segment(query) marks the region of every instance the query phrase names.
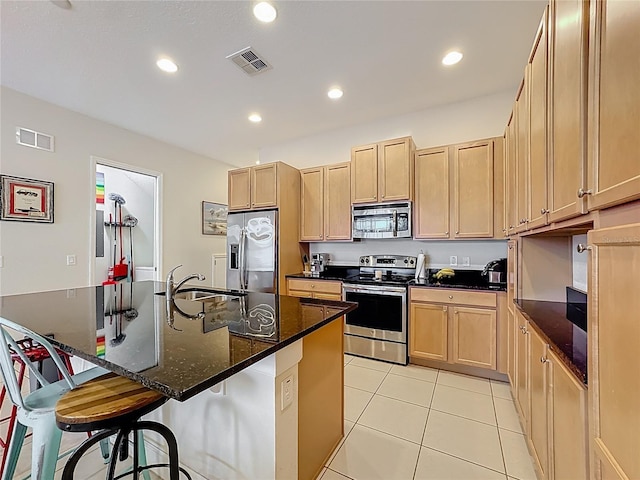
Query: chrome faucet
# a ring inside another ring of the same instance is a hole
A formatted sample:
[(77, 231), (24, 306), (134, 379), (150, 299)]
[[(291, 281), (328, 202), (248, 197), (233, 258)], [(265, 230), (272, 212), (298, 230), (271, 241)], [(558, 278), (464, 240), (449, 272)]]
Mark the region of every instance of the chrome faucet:
[(201, 281), (205, 281), (205, 276), (197, 273), (191, 274), (182, 279), (174, 285), (174, 280), (173, 275), (174, 271), (181, 267), (183, 265), (178, 265), (169, 271), (166, 281), (166, 289), (165, 294), (168, 300), (173, 299), (174, 295), (183, 284), (190, 280), (195, 279)]

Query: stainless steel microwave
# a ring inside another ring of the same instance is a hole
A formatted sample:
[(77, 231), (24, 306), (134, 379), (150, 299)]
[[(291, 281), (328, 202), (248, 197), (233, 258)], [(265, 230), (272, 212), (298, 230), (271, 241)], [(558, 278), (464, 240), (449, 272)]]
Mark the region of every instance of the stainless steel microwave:
[(407, 238), (412, 236), (411, 219), (411, 202), (396, 202), (394, 203), (360, 204), (352, 205), (352, 232), (353, 238)]

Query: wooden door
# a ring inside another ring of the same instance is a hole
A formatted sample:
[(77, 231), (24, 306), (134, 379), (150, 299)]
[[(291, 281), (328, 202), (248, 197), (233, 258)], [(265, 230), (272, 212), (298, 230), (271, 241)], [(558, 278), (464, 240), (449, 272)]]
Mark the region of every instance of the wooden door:
[(494, 160), (492, 140), (469, 144), (453, 146), (453, 208), (454, 238), (492, 238), (494, 233), (493, 220), (494, 216), (493, 175), (493, 164)]
[(590, 51), (591, 73), (589, 89), (590, 120), (588, 137), (592, 142), (589, 148), (588, 182), (590, 194), (588, 200), (589, 210), (598, 209), (640, 198), (640, 155), (637, 144), (640, 128), (640, 90), (638, 86), (640, 78), (640, 1), (623, 1), (604, 0), (591, 3)]
[(516, 333), (516, 352), (517, 356), (516, 363), (516, 378), (517, 386), (516, 391), (517, 395), (516, 399), (516, 403), (521, 415), (524, 420), (525, 430), (524, 434), (529, 435), (529, 398), (528, 375), (529, 349), (528, 321), (517, 310), (515, 312), (518, 329)]
[(414, 214), (414, 238), (425, 239), (441, 238), (445, 239), (450, 237), (450, 187), (448, 147), (434, 148), (417, 151), (415, 155), (415, 191)]
[(516, 381), (517, 362), (516, 347), (517, 335), (518, 331), (515, 314), (511, 310), (507, 309), (506, 316), (507, 314), (508, 330), (508, 355), (507, 374), (511, 388), (511, 390), (515, 398), (515, 389), (517, 388)]
[(529, 370), (530, 386), (530, 436), (535, 460), (538, 468), (544, 478), (548, 478), (548, 419), (547, 396), (547, 350), (548, 346), (537, 333), (534, 329), (529, 328), (530, 354)]
[(413, 197), (413, 156), (415, 149), (413, 141), (410, 137), (381, 142), (378, 147), (379, 156), (378, 169), (378, 187), (379, 201), (384, 202), (402, 200), (411, 200)]
[[(589, 263), (589, 308), (588, 312), (589, 352), (589, 403), (590, 453), (594, 478), (633, 479), (640, 478), (640, 385), (640, 322), (638, 318), (640, 305), (640, 223), (630, 225), (593, 230), (588, 233), (587, 237), (591, 252)], [(611, 475), (600, 475), (601, 469)]]
[(369, 203), (378, 201), (378, 148), (377, 144), (351, 148), (351, 203)]
[(552, 0), (550, 5), (549, 32), (550, 51), (549, 98), (550, 111), (548, 132), (550, 137), (548, 195), (549, 222), (555, 222), (584, 213), (585, 201), (577, 196), (578, 189), (582, 188), (586, 190), (586, 118), (587, 72), (587, 33), (589, 13), (589, 2), (584, 0)]
[(452, 359), (454, 363), (490, 369), (495, 370), (497, 365), (496, 346), (496, 310), (454, 306), (453, 311), (453, 344)]
[(300, 171), (301, 178), (300, 241), (320, 241), (324, 239), (324, 207), (323, 203), (324, 193), (324, 167), (316, 167), (318, 168), (305, 169)]
[(528, 189), (530, 193), (527, 211), (528, 228), (535, 228), (547, 224), (547, 140), (546, 136), (547, 124), (547, 10), (545, 9), (534, 43), (533, 49), (529, 61), (530, 69), (528, 101), (529, 105), (529, 134), (530, 138), (529, 159)]
[(562, 362), (554, 353), (550, 351), (548, 369), (551, 380), (548, 384), (550, 389), (549, 418), (551, 438), (549, 465), (549, 477), (559, 480), (575, 478), (580, 479), (588, 479), (587, 454), (588, 450), (587, 433), (587, 396), (586, 387), (569, 372)]
[(516, 142), (517, 147), (516, 156), (516, 167), (515, 171), (516, 179), (516, 218), (517, 224), (513, 227), (516, 233), (526, 230), (528, 203), (529, 140), (528, 87), (528, 82), (529, 66), (527, 65), (522, 84), (516, 99), (516, 133), (517, 137)]
[(352, 221), (351, 212), (351, 186), (350, 173), (351, 169), (349, 161), (344, 163), (330, 165), (325, 167), (324, 190), (324, 240), (351, 240), (351, 225)]
[(252, 167), (252, 208), (277, 207), (277, 163), (269, 164)]
[(334, 450), (344, 435), (344, 386), (343, 349), (343, 322), (338, 319), (326, 325), (302, 339), (304, 355), (298, 366), (298, 480), (311, 480), (317, 478), (324, 466), (327, 454)]
[(506, 215), (507, 235), (514, 235), (515, 229), (518, 225), (518, 221), (517, 169), (517, 147), (518, 133), (516, 128), (517, 124), (517, 114), (516, 105), (514, 104), (513, 110), (507, 126), (507, 134), (506, 155), (507, 159), (505, 171), (506, 186), (505, 193)]
[(228, 194), (229, 210), (238, 210), (249, 209), (251, 206), (251, 168), (245, 168), (241, 169), (232, 170), (228, 172)]
[(424, 303), (411, 302), (410, 307), (409, 351), (411, 357), (444, 361), (448, 361), (448, 307), (443, 305)]

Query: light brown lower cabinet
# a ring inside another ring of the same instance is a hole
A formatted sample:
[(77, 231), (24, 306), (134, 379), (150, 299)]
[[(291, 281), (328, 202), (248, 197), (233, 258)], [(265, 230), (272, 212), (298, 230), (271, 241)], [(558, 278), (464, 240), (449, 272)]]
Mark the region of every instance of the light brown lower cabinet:
[(515, 384), (512, 389), (521, 418), (521, 422), (525, 427), (525, 436), (540, 479), (552, 480), (588, 479), (587, 412), (586, 408), (587, 390), (564, 365), (560, 359), (520, 312), (516, 310), (514, 325), (517, 329), (514, 339), (510, 339), (512, 350), (515, 348), (517, 366)]
[(341, 300), (342, 294), (342, 283), (338, 281), (323, 280), (317, 279), (307, 279), (289, 278), (287, 281), (287, 295), (296, 297), (324, 299), (331, 300)]
[(410, 357), (419, 359), (432, 360), (496, 370), (497, 366), (497, 332), (496, 294), (492, 293), (418, 288), (412, 287), (410, 291), (410, 312), (409, 345)]

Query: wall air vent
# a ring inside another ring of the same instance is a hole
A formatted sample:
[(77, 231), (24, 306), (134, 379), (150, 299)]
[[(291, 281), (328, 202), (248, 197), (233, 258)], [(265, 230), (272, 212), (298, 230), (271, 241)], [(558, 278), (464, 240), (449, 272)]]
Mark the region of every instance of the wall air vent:
[(273, 67), (251, 47), (247, 47), (226, 57), (232, 61), (247, 74), (251, 76), (254, 76), (260, 73), (268, 70)]
[(21, 145), (52, 152), (54, 151), (54, 136), (20, 127), (16, 127), (16, 142)]

